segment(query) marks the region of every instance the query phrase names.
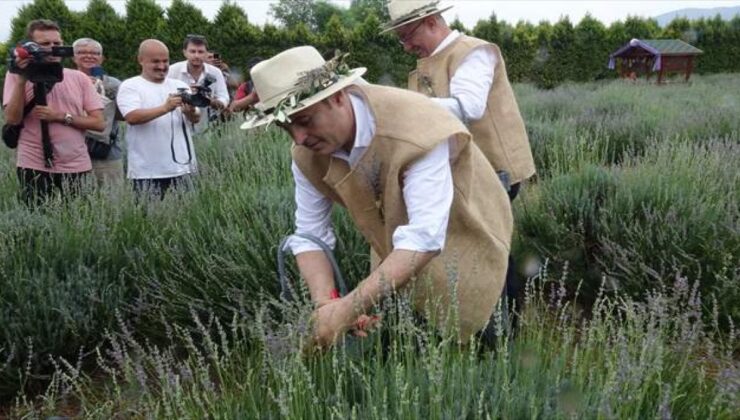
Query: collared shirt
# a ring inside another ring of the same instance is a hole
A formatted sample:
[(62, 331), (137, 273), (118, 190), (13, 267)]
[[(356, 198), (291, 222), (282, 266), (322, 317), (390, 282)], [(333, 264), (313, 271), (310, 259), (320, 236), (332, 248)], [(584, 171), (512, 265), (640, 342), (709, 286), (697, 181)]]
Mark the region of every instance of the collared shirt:
[[(452, 77), (449, 84), (450, 98), (431, 98), (436, 102), (446, 108), (465, 124), (482, 118), (486, 108), (490, 89), (493, 82), (494, 70), (496, 63), (496, 55), (489, 49), (482, 46), (472, 50), (464, 59)], [(456, 30), (450, 33), (437, 47), (432, 54), (432, 56), (438, 53), (462, 35)]]
[[(450, 210), (453, 197), (453, 186), (449, 156), (449, 139), (444, 141), (422, 158), (410, 165), (403, 175), (403, 194), (409, 219), (409, 224), (396, 227), (392, 239), (394, 248), (424, 252), (441, 250), (444, 246)], [(295, 191), (296, 211), (296, 233), (307, 233), (318, 237), (333, 249), (336, 241), (331, 222), (332, 201), (316, 189), (293, 161), (292, 168), (296, 187)], [(350, 94), (350, 100), (354, 111), (356, 126), (355, 141), (350, 153), (338, 151), (331, 156), (347, 161), (351, 168), (355, 166), (369, 146), (375, 134), (375, 120), (367, 105), (361, 97)], [(313, 243), (294, 236), (288, 244), (294, 254), (321, 249)]]
[[(196, 81), (188, 71), (186, 60), (171, 65), (167, 77), (183, 81), (190, 86), (195, 85), (202, 85), (207, 74), (211, 76), (216, 80), (210, 86), (212, 92), (213, 98), (218, 100), (226, 106), (230, 103), (230, 99), (226, 83), (222, 72), (219, 68), (207, 63), (203, 63), (204, 69)], [(191, 125), (195, 133), (202, 132), (207, 126), (211, 116), (215, 115), (216, 111), (209, 107), (203, 107), (201, 110), (201, 118), (199, 123)]]

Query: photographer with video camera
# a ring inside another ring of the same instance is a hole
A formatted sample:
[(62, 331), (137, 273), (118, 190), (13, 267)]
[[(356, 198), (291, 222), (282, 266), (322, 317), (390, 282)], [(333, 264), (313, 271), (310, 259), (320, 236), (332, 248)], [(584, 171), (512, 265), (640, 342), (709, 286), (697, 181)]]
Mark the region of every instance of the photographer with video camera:
[(86, 74), (92, 82), (103, 103), (103, 110), (106, 127), (103, 131), (89, 130), (86, 135), (86, 141), (92, 164), (92, 172), (99, 185), (106, 183), (120, 183), (123, 178), (123, 151), (120, 144), (119, 133), (119, 123), (122, 119), (115, 103), (116, 94), (121, 83), (120, 80), (107, 74), (101, 66), (104, 60), (102, 45), (96, 40), (89, 38), (79, 38), (72, 44), (74, 53), (73, 60), (78, 70)]
[(85, 143), (85, 130), (103, 130), (105, 126), (101, 101), (88, 77), (79, 71), (62, 68), (61, 59), (72, 55), (72, 47), (63, 47), (59, 26), (55, 22), (44, 19), (30, 21), (26, 29), (27, 40), (22, 42), (10, 52), (9, 69), (5, 80), (3, 102), (6, 123), (3, 129), (3, 139), (10, 148), (17, 148), (17, 174), (21, 188), (21, 198), (30, 205), (40, 202), (54, 191), (64, 192), (64, 184), (68, 183), (73, 191), (77, 189), (83, 175), (91, 170), (91, 163)]
[(193, 146), (190, 126), (200, 121), (200, 111), (193, 104), (189, 86), (184, 82), (167, 77), (169, 66), (169, 51), (165, 44), (155, 39), (148, 39), (139, 44), (138, 61), (142, 69), (141, 75), (125, 80), (119, 87), (117, 98), (118, 107), (127, 124), (126, 139), (128, 146), (128, 178), (133, 180), (134, 190), (138, 193), (152, 193), (162, 198), (168, 189), (176, 185), (187, 184), (187, 176), (196, 171), (196, 158)]
[(221, 69), (206, 62), (208, 51), (208, 43), (203, 35), (186, 35), (183, 45), (183, 54), (187, 60), (173, 64), (169, 69), (168, 77), (182, 81), (189, 85), (197, 103), (192, 103), (201, 110), (202, 117), (200, 122), (192, 127), (194, 132), (199, 133), (203, 131), (211, 121), (217, 121), (220, 111), (225, 109), (229, 103), (229, 96), (226, 83)]

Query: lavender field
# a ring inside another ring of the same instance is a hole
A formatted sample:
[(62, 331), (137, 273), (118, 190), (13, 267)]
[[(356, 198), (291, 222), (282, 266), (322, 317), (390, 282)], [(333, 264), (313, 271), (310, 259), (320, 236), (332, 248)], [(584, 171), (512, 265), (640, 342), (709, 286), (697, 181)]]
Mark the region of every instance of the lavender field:
[[(539, 172), (514, 203), (516, 226), (514, 252), (528, 286), (515, 335), (500, 335), (495, 350), (457, 344), (453, 334), (440, 336), (432, 325), (418, 325), (403, 294), (392, 297), (382, 304), (383, 324), (365, 340), (353, 339), (321, 355), (305, 355), (301, 350), (311, 308), (304, 302), (279, 301), (275, 254), (280, 239), (292, 231), (293, 205), (288, 136), (275, 129), (246, 134), (234, 122), (195, 139), (201, 169), (193, 189), (170, 195), (160, 202), (137, 201), (127, 185), (98, 189), (91, 182), (81, 196), (67, 202), (49, 201), (43, 209), (31, 211), (18, 201), (14, 166), (10, 150), (0, 149), (0, 407), (0, 417), (45, 418), (53, 415), (86, 418), (432, 418), (735, 418), (740, 410), (740, 359), (736, 325), (740, 317), (740, 76), (718, 75), (693, 77), (692, 83), (662, 86), (619, 81), (565, 85), (545, 92), (530, 85), (515, 85)], [(350, 283), (360, 281), (369, 266), (369, 250), (342, 210), (335, 213), (339, 266)], [(507, 323), (501, 312), (495, 322)]]

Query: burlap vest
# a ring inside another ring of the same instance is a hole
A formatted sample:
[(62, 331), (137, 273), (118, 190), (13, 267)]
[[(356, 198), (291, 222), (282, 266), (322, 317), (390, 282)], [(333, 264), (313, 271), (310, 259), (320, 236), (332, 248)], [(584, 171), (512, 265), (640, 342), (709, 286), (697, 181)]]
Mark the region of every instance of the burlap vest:
[(450, 96), (449, 88), (450, 80), (464, 59), (474, 48), (485, 45), (493, 51), (497, 59), (492, 86), (488, 94), (487, 108), (482, 118), (467, 123), (474, 141), (496, 170), (508, 172), (512, 184), (520, 182), (535, 174), (534, 162), (523, 120), (507, 75), (504, 61), (498, 46), (476, 38), (461, 35), (449, 45), (435, 55), (417, 60), (417, 68), (409, 74), (409, 89), (429, 96), (442, 98)]
[[(418, 94), (398, 89), (374, 85), (349, 87), (346, 91), (361, 95), (367, 103), (376, 121), (375, 138), (353, 169), (344, 160), (316, 154), (306, 147), (294, 146), (292, 150), (293, 159), (312, 184), (328, 197), (347, 208), (354, 222), (375, 253), (383, 260), (393, 250), (392, 237), (397, 227), (409, 223), (403, 196), (403, 173), (407, 167), (449, 137), (453, 136), (450, 157), (454, 187), (454, 194), (444, 250), (412, 281), (412, 301), (416, 310), (439, 321), (442, 326), (458, 325), (462, 342), (486, 325), (503, 290), (512, 230), (512, 213), (507, 195), (481, 151), (471, 142), (469, 132), (454, 116)], [(457, 297), (457, 311), (449, 311), (453, 297)]]

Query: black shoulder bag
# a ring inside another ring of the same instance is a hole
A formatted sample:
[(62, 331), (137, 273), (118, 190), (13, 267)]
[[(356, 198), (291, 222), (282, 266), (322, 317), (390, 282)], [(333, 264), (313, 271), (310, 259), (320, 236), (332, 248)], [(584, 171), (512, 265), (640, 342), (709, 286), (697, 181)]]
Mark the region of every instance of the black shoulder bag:
[[(19, 139), (21, 132), (24, 127), (23, 122), (22, 123), (15, 125), (5, 123), (2, 128), (2, 138), (7, 147), (13, 149), (17, 147)], [(23, 112), (23, 121), (31, 111), (35, 105), (35, 98), (33, 98), (29, 103), (25, 105)]]

